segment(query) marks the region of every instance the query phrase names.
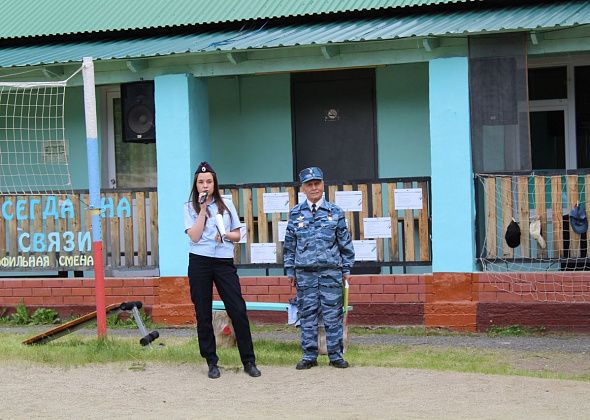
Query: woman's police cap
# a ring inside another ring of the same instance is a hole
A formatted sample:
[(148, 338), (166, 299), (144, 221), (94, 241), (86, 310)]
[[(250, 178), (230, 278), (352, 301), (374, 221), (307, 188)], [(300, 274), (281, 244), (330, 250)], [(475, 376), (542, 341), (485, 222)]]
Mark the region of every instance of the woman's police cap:
[(215, 172), (208, 162), (204, 161), (200, 163), (195, 172), (195, 176), (199, 174), (200, 173), (207, 173), (205, 172), (215, 173)]
[(299, 176), (300, 182), (303, 183), (313, 180), (323, 180), (323, 173), (321, 169), (317, 167), (310, 167), (300, 171)]

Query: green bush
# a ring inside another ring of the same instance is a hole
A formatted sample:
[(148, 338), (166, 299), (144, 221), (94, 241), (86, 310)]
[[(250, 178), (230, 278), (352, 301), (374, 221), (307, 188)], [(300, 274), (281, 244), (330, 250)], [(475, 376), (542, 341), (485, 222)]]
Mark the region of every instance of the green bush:
[(9, 319), (12, 324), (21, 325), (28, 325), (31, 320), (27, 309), (23, 303), (18, 303), (15, 309), (15, 313), (12, 314)]
[(60, 320), (58, 312), (52, 309), (48, 308), (39, 308), (31, 315), (31, 319), (30, 323), (36, 325), (56, 324), (60, 322)]
[(9, 324), (10, 322), (9, 318), (6, 314), (8, 310), (8, 308), (0, 308), (0, 325), (2, 325)]

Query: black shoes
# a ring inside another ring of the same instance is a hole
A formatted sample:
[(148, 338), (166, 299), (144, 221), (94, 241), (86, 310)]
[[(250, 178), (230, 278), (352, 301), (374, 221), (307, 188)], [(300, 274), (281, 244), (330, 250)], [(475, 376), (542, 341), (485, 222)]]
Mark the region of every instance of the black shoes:
[(349, 367), (349, 363), (345, 360), (343, 359), (339, 359), (337, 360), (331, 361), (330, 360), (329, 365), (334, 367), (337, 368), (347, 368)]
[(254, 363), (250, 362), (244, 365), (244, 372), (246, 372), (249, 376), (253, 377), (257, 377), (261, 376), (261, 373)]
[(209, 365), (208, 376), (210, 379), (216, 379), (220, 377), (220, 371), (217, 365), (215, 364), (211, 364)]
[(297, 363), (296, 368), (297, 370), (301, 370), (310, 369), (310, 368), (318, 365), (317, 361), (315, 360), (310, 360), (302, 359)]
[[(244, 370), (249, 376), (253, 377), (257, 377), (261, 376), (261, 373), (254, 363), (251, 362), (244, 365)], [(220, 371), (219, 367), (215, 364), (209, 364), (208, 375), (209, 379), (216, 379), (220, 377)]]

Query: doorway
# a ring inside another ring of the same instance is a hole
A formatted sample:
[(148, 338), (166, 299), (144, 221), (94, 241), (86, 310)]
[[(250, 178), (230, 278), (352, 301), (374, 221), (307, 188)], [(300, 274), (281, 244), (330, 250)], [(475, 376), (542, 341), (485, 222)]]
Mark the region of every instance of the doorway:
[(375, 69), (356, 69), (354, 70), (332, 71), (292, 74), (291, 80), (292, 116), (295, 181), (300, 170), (310, 166), (318, 166), (322, 168), (326, 180), (355, 180), (376, 178), (377, 174), (375, 103)]

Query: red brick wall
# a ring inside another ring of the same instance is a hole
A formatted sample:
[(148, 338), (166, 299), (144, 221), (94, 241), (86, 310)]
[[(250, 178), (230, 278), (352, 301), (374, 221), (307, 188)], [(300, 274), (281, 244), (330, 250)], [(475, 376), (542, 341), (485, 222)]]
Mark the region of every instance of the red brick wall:
[[(17, 304), (22, 303), (29, 308), (43, 307), (56, 309), (62, 317), (66, 317), (83, 314), (95, 310), (95, 300), (94, 281), (90, 279), (74, 278), (49, 278), (47, 279), (0, 279), (0, 308), (14, 308)], [(110, 278), (105, 280), (105, 286), (106, 304), (118, 303), (128, 300), (141, 300), (148, 308), (156, 303), (158, 278), (130, 278), (120, 279)]]
[[(425, 276), (409, 275), (400, 275), (396, 276), (352, 276), (349, 292), (349, 303), (354, 306), (349, 318), (350, 323), (365, 324), (404, 324), (421, 325), (423, 316), (422, 311), (422, 304), (425, 300)], [(162, 277), (159, 281), (159, 302), (154, 306), (152, 314), (155, 321), (173, 325), (191, 324), (195, 322), (194, 309), (190, 300), (188, 281), (187, 277)], [(288, 302), (290, 298), (295, 296), (295, 290), (285, 276), (277, 277), (242, 277), (240, 281), (244, 300), (254, 302)], [(287, 314), (261, 311), (254, 311), (249, 315), (253, 321), (287, 323)], [(220, 300), (219, 295), (214, 291), (214, 300)]]
[(515, 324), (532, 327), (544, 327), (550, 330), (581, 331), (586, 332), (590, 331), (590, 272), (556, 272), (540, 273), (479, 273), (473, 274), (473, 291), (477, 294), (479, 299), (477, 319), (477, 331), (484, 331), (493, 326), (507, 326)]
[[(348, 320), (353, 324), (374, 325), (420, 325), (451, 328), (457, 330), (484, 331), (492, 325), (516, 325), (544, 326), (551, 329), (590, 331), (590, 272), (569, 276), (564, 272), (561, 281), (555, 281), (555, 274), (531, 273), (490, 274), (486, 273), (439, 273), (423, 275), (397, 275), (353, 276), (350, 285), (350, 303), (354, 308)], [(159, 278), (107, 278), (105, 286), (107, 304), (133, 300), (141, 300), (156, 322), (171, 325), (195, 324), (194, 309), (190, 299), (187, 277), (163, 277)], [(62, 317), (84, 314), (95, 310), (94, 281), (89, 279), (68, 278), (52, 279), (0, 279), (0, 310), (7, 308), (11, 310), (20, 302), (32, 309), (39, 307), (50, 307), (59, 311)], [(296, 294), (286, 277), (241, 277), (242, 292), (246, 301), (286, 302)], [(253, 321), (286, 323), (287, 313), (255, 311), (249, 315)]]

